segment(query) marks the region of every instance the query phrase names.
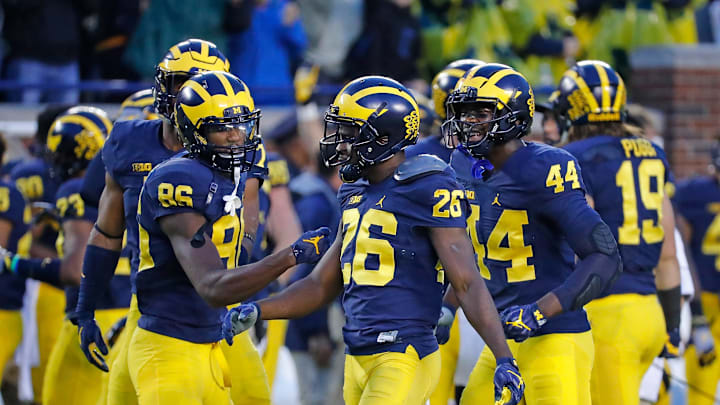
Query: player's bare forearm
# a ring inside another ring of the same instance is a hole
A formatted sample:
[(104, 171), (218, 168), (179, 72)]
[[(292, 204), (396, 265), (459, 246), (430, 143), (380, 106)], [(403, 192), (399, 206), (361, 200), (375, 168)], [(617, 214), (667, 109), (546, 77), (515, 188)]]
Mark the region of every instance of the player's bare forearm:
[(106, 185), (100, 198), (98, 209), (98, 217), (96, 221), (97, 226), (106, 234), (112, 236), (120, 236), (117, 238), (113, 237), (109, 237), (94, 229), (92, 231), (88, 240), (88, 244), (111, 250), (119, 251), (122, 247), (122, 236), (125, 229), (124, 209), (123, 190), (111, 176), (106, 173)]
[(291, 319), (304, 316), (326, 305), (339, 295), (342, 289), (342, 284), (340, 264), (341, 239), (338, 238), (318, 263), (311, 274), (293, 284), (279, 293), (258, 302), (261, 309), (261, 315), (263, 319)]
[(85, 220), (70, 220), (63, 223), (63, 231), (64, 235), (63, 250), (64, 254), (60, 268), (60, 280), (63, 285), (75, 286), (79, 286), (81, 281), (82, 263), (84, 257), (89, 235), (92, 228), (92, 222)]
[(210, 237), (206, 234), (201, 238), (202, 242), (193, 244), (191, 242), (196, 232), (205, 224), (205, 218), (198, 213), (188, 212), (160, 218), (160, 227), (170, 240), (177, 259), (199, 295), (211, 306), (220, 307), (237, 303), (246, 299), (263, 288), (283, 272), (297, 263), (291, 248), (286, 248), (269, 256), (258, 262), (253, 263), (230, 270), (226, 270), (217, 250)]
[(496, 357), (513, 357), (506, 343), (505, 337), (494, 302), (477, 268), (473, 248), (465, 230), (461, 228), (430, 228), (430, 236), (433, 244), (452, 286), (454, 293), (468, 320), (493, 352)]
[[(252, 236), (252, 240), (256, 238), (259, 224), (259, 193), (260, 181), (256, 178), (250, 178), (246, 181), (243, 199), (243, 232)], [(254, 246), (254, 242), (247, 238), (243, 238), (243, 246), (247, 251), (249, 257), (251, 254)]]
[(443, 302), (452, 306), (452, 307), (456, 308), (461, 305), (453, 289), (452, 285), (449, 285), (446, 291), (445, 295), (443, 299)]
[(663, 201), (663, 213), (662, 224), (664, 232), (664, 238), (660, 258), (655, 276), (656, 286), (658, 290), (666, 290), (678, 287), (681, 279), (679, 266), (676, 253), (675, 228), (674, 214), (672, 205), (666, 195)]
[(471, 324), (492, 351), (496, 358), (501, 357), (513, 357), (507, 344), (502, 326), (493, 300), (484, 282), (479, 274), (467, 285), (467, 290), (463, 292), (455, 290), (455, 295), (457, 296), (464, 313)]

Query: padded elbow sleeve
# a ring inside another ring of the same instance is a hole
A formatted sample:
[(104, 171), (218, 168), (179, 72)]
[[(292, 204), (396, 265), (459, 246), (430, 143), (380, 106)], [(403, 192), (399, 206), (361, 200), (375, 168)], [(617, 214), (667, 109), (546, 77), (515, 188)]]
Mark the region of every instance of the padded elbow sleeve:
[(605, 223), (600, 223), (595, 226), (590, 234), (587, 253), (584, 257), (576, 266), (575, 270), (562, 285), (553, 290), (565, 311), (579, 309), (589, 302), (603, 293), (617, 278), (622, 271), (622, 263), (614, 237)]

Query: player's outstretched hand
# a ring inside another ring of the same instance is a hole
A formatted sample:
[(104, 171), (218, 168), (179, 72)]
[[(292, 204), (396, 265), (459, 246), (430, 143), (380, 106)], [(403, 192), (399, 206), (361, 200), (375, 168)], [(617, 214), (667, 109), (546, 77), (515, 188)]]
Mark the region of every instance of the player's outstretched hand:
[(666, 358), (676, 358), (680, 356), (680, 348), (681, 340), (678, 327), (673, 329), (674, 330), (667, 331), (667, 336), (666, 341), (660, 356)]
[(509, 357), (497, 358), (497, 364), (494, 376), (495, 405), (515, 405), (519, 403), (523, 396), (525, 385), (520, 373), (515, 359)]
[(525, 305), (515, 305), (507, 308), (500, 313), (500, 319), (507, 339), (513, 339), (518, 342), (521, 342), (532, 336), (547, 320), (540, 311), (537, 303)]
[(231, 309), (226, 314), (222, 324), (222, 335), (229, 345), (233, 344), (234, 336), (239, 334), (251, 328), (260, 317), (260, 308), (255, 302), (249, 302), (251, 303), (242, 304)]
[(104, 340), (100, 329), (95, 321), (92, 313), (76, 313), (71, 316), (71, 320), (78, 328), (81, 349), (89, 362), (99, 369), (105, 372), (109, 370), (103, 356), (108, 354), (108, 348)]
[(450, 330), (455, 316), (454, 309), (446, 305), (443, 305), (441, 311), (437, 326), (435, 330), (435, 334), (437, 342), (441, 345), (446, 343), (449, 339), (450, 335)]
[(692, 343), (695, 347), (697, 358), (701, 368), (711, 364), (716, 358), (716, 354), (714, 341), (707, 319), (703, 314), (699, 316), (693, 316), (692, 323), (692, 333), (691, 335)]
[(292, 246), (293, 253), (296, 259), (296, 264), (307, 263), (315, 263), (319, 261), (322, 256), (328, 249), (330, 245), (329, 235), (331, 230), (327, 227), (322, 227), (315, 230), (303, 233), (301, 236)]

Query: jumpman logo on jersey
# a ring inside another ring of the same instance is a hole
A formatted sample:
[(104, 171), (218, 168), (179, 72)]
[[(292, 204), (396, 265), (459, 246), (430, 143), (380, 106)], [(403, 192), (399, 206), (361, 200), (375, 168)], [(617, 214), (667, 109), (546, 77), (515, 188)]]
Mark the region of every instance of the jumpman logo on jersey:
[(491, 205), (494, 205), (501, 206), (500, 202), (499, 201), (499, 193), (497, 193)]
[(521, 309), (519, 314), (517, 320), (510, 322), (506, 322), (506, 324), (516, 327), (520, 329), (524, 329), (531, 330), (522, 320), (523, 310)]
[(383, 208), (383, 204), (384, 200), (386, 197), (384, 194), (383, 197), (374, 205), (378, 206), (378, 205), (382, 208)]
[(307, 239), (303, 239), (303, 242), (307, 242), (313, 244), (315, 248), (317, 254), (319, 255), (319, 250), (318, 243), (323, 237), (324, 239), (324, 235), (319, 235), (321, 236), (317, 236)]

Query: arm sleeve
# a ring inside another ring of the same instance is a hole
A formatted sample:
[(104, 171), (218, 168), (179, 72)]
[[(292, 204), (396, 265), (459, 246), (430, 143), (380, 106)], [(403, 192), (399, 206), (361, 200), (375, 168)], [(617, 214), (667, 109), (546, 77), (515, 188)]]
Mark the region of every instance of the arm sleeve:
[(576, 190), (571, 192), (567, 192), (544, 204), (542, 212), (561, 228), (565, 237), (579, 258), (574, 270), (563, 284), (553, 290), (559, 299), (564, 311), (581, 309), (588, 302), (597, 297), (610, 286), (619, 275), (622, 270), (622, 264), (616, 242), (608, 226), (603, 222), (598, 213), (589, 207), (581, 191)]
[(81, 188), (81, 195), (86, 204), (91, 206), (98, 207), (101, 195), (105, 186), (105, 167), (103, 161), (102, 154), (97, 154), (91, 161), (86, 171)]
[[(537, 160), (539, 164), (527, 168), (528, 189), (534, 192), (540, 214), (562, 231), (563, 235), (579, 258), (574, 270), (563, 284), (553, 290), (560, 302), (564, 311), (577, 310), (591, 300), (597, 297), (611, 285), (623, 269), (616, 242), (608, 226), (603, 222), (598, 213), (589, 206), (584, 196), (586, 188), (580, 165), (574, 157), (567, 152), (556, 149), (549, 152), (545, 158)], [(550, 173), (559, 167), (563, 187), (558, 187), (555, 177)], [(570, 170), (573, 165), (576, 171), (574, 176)]]

